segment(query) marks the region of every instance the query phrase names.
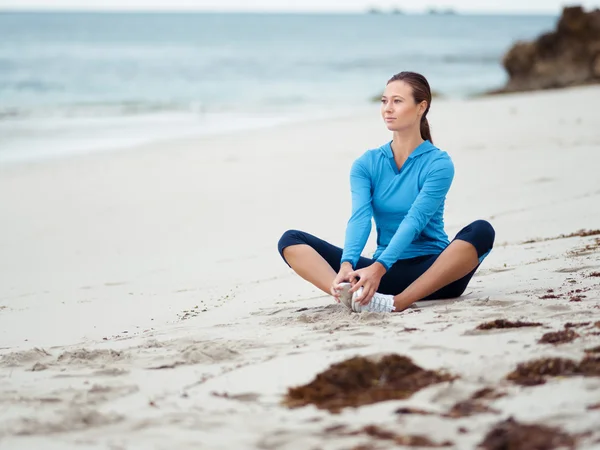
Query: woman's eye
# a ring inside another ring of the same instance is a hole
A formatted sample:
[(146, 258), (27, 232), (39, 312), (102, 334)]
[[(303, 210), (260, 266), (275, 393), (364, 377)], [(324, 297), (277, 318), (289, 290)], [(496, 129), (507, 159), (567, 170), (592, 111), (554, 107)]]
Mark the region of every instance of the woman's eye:
[(395, 103), (399, 103), (402, 101), (398, 99), (395, 99), (394, 101)]
[(386, 104), (386, 100), (385, 99), (381, 99), (380, 102), (384, 104), (385, 102)]

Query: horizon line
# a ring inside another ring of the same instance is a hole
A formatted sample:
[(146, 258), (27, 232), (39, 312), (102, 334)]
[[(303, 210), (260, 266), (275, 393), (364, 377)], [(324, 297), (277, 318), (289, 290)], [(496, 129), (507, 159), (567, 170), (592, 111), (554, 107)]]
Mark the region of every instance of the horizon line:
[(68, 8), (4, 8), (0, 7), (0, 13), (68, 13), (106, 13), (110, 14), (119, 13), (187, 13), (212, 14), (316, 14), (379, 15), (424, 15), (441, 16), (464, 15), (508, 15), (531, 16), (559, 16), (562, 11), (557, 12), (545, 11), (497, 10), (484, 11), (478, 10), (464, 10), (448, 8), (426, 8), (422, 10), (407, 10), (391, 8), (367, 8), (359, 10), (301, 10), (253, 9), (227, 9), (223, 10), (215, 9), (183, 8), (164, 9), (140, 8), (121, 9), (99, 8), (78, 9)]

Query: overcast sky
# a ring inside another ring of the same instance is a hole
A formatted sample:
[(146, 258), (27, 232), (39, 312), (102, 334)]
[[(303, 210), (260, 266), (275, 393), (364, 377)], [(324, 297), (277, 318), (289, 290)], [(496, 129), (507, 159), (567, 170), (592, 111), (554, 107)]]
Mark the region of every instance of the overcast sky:
[(588, 8), (600, 7), (600, 0), (592, 1), (525, 0), (426, 0), (418, 2), (414, 0), (0, 0), (0, 9), (62, 9), (85, 10), (95, 9), (110, 10), (177, 10), (248, 11), (360, 11), (372, 7), (386, 8), (397, 7), (407, 11), (421, 11), (428, 7), (446, 8), (451, 7), (458, 11), (469, 12), (542, 12), (558, 14), (564, 5), (576, 3), (581, 4)]

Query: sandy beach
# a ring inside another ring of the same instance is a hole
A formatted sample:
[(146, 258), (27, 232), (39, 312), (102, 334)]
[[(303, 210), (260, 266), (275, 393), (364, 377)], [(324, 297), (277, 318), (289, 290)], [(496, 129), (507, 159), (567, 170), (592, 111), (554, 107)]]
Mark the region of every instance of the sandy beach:
[[(600, 351), (600, 119), (593, 106), (600, 102), (600, 87), (581, 88), (460, 100), (434, 99), (430, 115), (434, 143), (452, 156), (457, 173), (446, 203), (446, 230), (451, 237), (472, 220), (488, 219), (496, 228), (496, 245), (460, 299), (420, 303), (400, 314), (353, 314), (295, 275), (277, 254), (277, 240), (286, 229), (301, 229), (341, 246), (350, 209), (348, 172), (355, 157), (391, 139), (379, 117), (378, 104), (356, 116), (283, 125), (275, 128), (161, 142), (141, 147), (0, 167), (0, 449), (313, 449), (392, 448), (400, 441), (364, 429), (371, 424), (400, 435), (420, 435), (454, 449), (476, 448), (495, 425), (511, 417), (518, 422), (556, 427), (577, 441), (573, 448), (600, 448), (600, 377), (577, 375), (548, 377), (543, 384), (527, 386), (506, 378), (520, 364), (540, 358), (559, 357), (579, 361)], [(352, 357), (391, 353), (407, 356), (424, 369), (446, 371), (456, 379), (428, 386), (410, 397), (332, 412), (312, 406), (290, 409), (282, 403), (289, 388), (308, 383), (329, 366)], [(481, 400), (473, 415), (447, 413), (485, 387), (498, 394)], [(478, 325), (498, 319), (537, 322), (539, 326), (479, 330)], [(563, 330), (570, 343), (544, 343), (544, 334)], [(422, 410), (426, 414), (396, 413), (402, 407)], [(365, 252), (368, 256), (376, 248), (373, 234)]]

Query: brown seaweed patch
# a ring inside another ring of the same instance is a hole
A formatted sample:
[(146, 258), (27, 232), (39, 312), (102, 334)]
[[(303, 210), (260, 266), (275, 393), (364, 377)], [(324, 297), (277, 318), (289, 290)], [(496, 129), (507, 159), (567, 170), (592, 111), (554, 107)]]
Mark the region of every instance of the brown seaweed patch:
[(549, 450), (559, 448), (575, 449), (577, 439), (557, 428), (548, 427), (543, 425), (529, 424), (523, 424), (519, 423), (512, 418), (510, 418), (498, 424), (490, 430), (479, 447), (485, 450), (522, 450), (545, 449)]
[(600, 272), (593, 272), (589, 274), (588, 277), (600, 277)]
[(498, 411), (487, 406), (483, 401), (488, 399), (493, 400), (505, 396), (506, 394), (497, 392), (493, 389), (488, 387), (489, 388), (484, 388), (477, 391), (468, 399), (457, 403), (444, 415), (445, 417), (454, 418), (468, 417), (474, 415), (484, 413), (498, 413)]
[(571, 329), (560, 330), (562, 331), (551, 332), (545, 333), (542, 337), (537, 343), (553, 344), (554, 345), (571, 342), (577, 338), (580, 335)]
[(527, 244), (546, 241), (555, 240), (574, 237), (587, 237), (600, 234), (600, 230), (589, 230), (581, 229), (581, 230), (568, 234), (561, 234), (555, 237), (531, 239), (526, 241), (523, 241), (522, 244)]
[(376, 425), (367, 425), (359, 430), (350, 432), (344, 431), (345, 427), (344, 426), (331, 428), (324, 430), (328, 433), (334, 433), (343, 436), (355, 436), (366, 435), (377, 440), (393, 441), (395, 445), (413, 447), (439, 448), (453, 446), (452, 442), (446, 441), (442, 443), (437, 443), (422, 435), (401, 435), (389, 430), (384, 429)]
[(544, 358), (519, 364), (515, 370), (507, 375), (507, 379), (524, 386), (532, 386), (546, 383), (545, 377), (552, 377), (570, 375), (576, 375), (578, 372), (578, 366), (576, 362), (568, 359), (560, 358)]
[(586, 356), (580, 363), (578, 368), (580, 373), (585, 376), (600, 376), (600, 356)]
[(433, 413), (421, 409), (409, 407), (401, 407), (396, 410), (395, 413), (401, 415), (409, 415), (413, 414), (418, 415), (432, 415)]
[(558, 295), (554, 294), (545, 294), (545, 295), (538, 297), (541, 299), (557, 299), (561, 297), (561, 294)]
[(578, 363), (572, 360), (561, 358), (544, 358), (524, 363), (519, 364), (515, 370), (507, 375), (507, 379), (524, 386), (532, 386), (546, 383), (546, 377), (571, 376), (600, 376), (600, 356), (587, 355)]
[(592, 323), (591, 322), (587, 322), (573, 323), (569, 322), (564, 325), (565, 328), (576, 328), (588, 326)]
[(507, 396), (505, 392), (497, 392), (492, 388), (488, 387), (479, 390), (474, 393), (471, 398), (475, 400), (482, 399), (486, 399), (493, 400)]
[(490, 408), (486, 405), (479, 401), (472, 399), (468, 399), (468, 400), (456, 403), (444, 416), (451, 418), (458, 418), (467, 417), (478, 414), (487, 413), (497, 413), (499, 412)]
[(338, 412), (345, 407), (355, 407), (390, 400), (406, 399), (416, 392), (430, 385), (453, 380), (457, 377), (443, 372), (426, 370), (414, 364), (410, 358), (395, 354), (388, 354), (378, 360), (362, 357), (355, 357), (333, 365), (322, 373), (318, 374), (314, 380), (306, 385), (290, 388), (284, 400), (284, 404), (291, 408), (312, 404), (321, 409), (325, 409), (331, 412)]
[(481, 330), (495, 329), (502, 328), (512, 328), (529, 327), (533, 327), (542, 326), (542, 324), (535, 322), (511, 321), (504, 319), (496, 319), (496, 320), (488, 322), (483, 323), (478, 325), (476, 329)]
[(583, 350), (587, 353), (600, 353), (600, 346), (598, 346), (591, 348)]

